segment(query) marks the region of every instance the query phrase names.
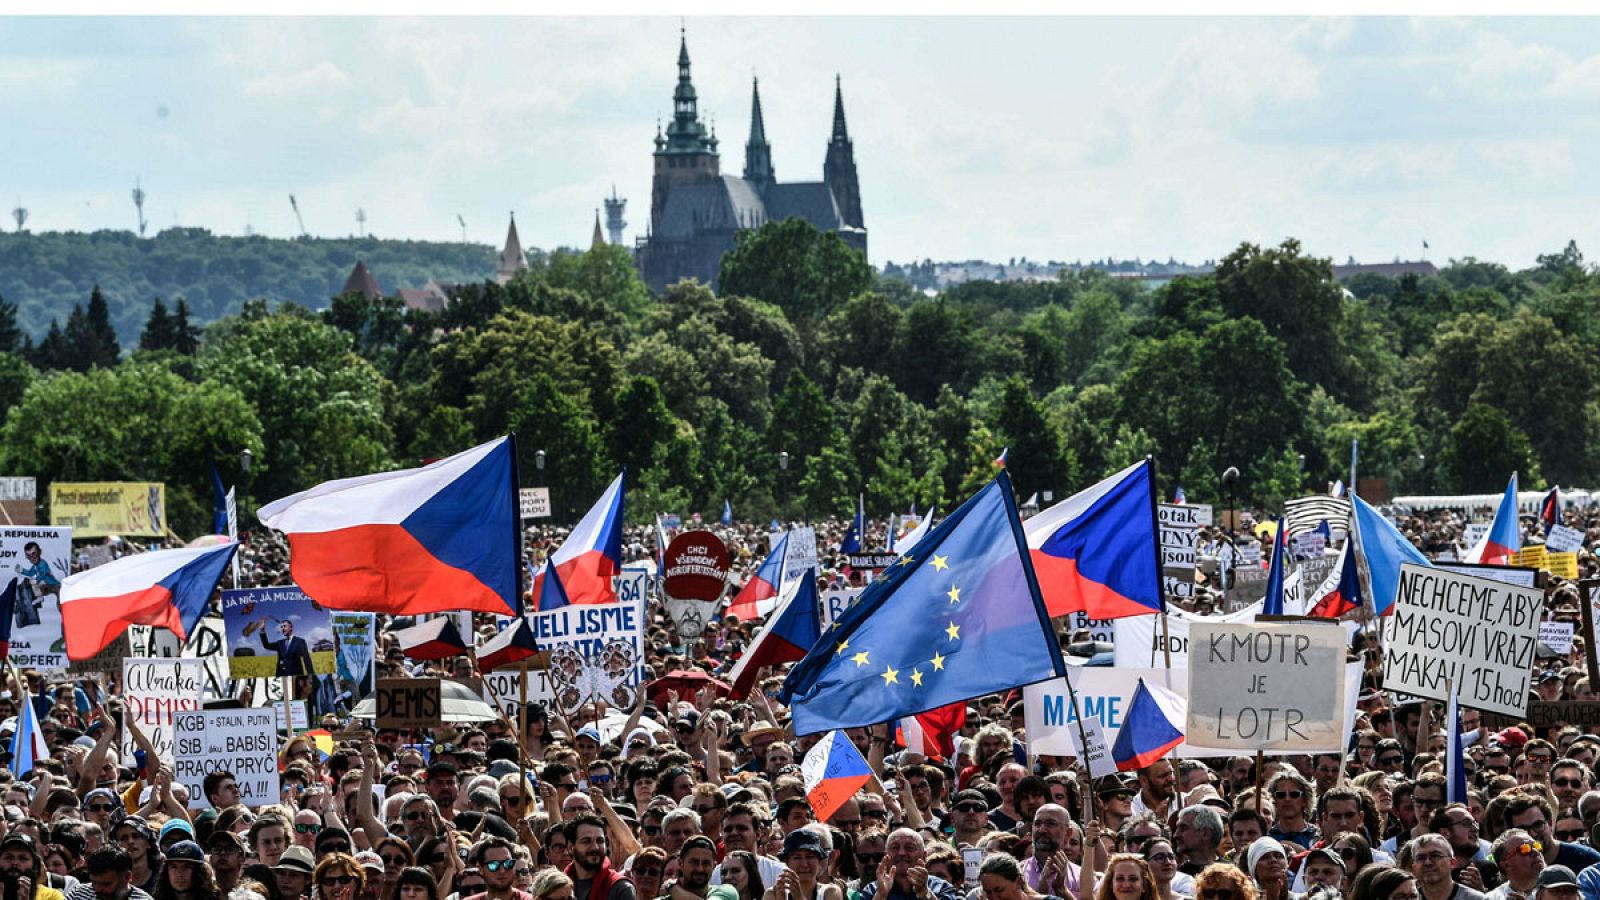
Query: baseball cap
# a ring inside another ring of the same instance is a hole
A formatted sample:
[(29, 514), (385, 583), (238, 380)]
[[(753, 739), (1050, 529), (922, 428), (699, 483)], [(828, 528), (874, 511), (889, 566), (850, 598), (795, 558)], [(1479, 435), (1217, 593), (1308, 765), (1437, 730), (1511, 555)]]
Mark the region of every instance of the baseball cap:
[(1579, 887), (1577, 878), (1569, 867), (1562, 865), (1553, 865), (1545, 868), (1538, 877), (1535, 890), (1550, 887)]
[(385, 871), (385, 865), (380, 855), (371, 850), (365, 850), (356, 854), (355, 858), (363, 869), (374, 870), (381, 874)]
[(802, 827), (790, 832), (785, 838), (781, 858), (787, 859), (791, 853), (803, 851), (810, 852), (820, 857), (827, 857), (820, 835), (811, 829)]
[(597, 728), (592, 725), (586, 725), (578, 730), (574, 737), (574, 741), (578, 738), (588, 738), (598, 743), (604, 743)]
[(983, 793), (972, 789), (966, 789), (957, 793), (952, 802), (952, 809), (959, 806), (964, 803), (973, 802), (980, 804), (986, 810), (990, 809), (987, 799)]
[(1345, 864), (1340, 854), (1327, 846), (1310, 850), (1306, 855), (1303, 865), (1308, 865), (1315, 860), (1330, 862), (1338, 866), (1341, 871), (1345, 871)]
[(205, 846), (212, 852), (232, 849), (242, 852), (247, 849), (244, 836), (233, 832), (214, 828), (207, 840)]
[(183, 840), (175, 843), (165, 850), (164, 854), (167, 861), (176, 861), (202, 862), (206, 861), (206, 855), (200, 845), (191, 840)]

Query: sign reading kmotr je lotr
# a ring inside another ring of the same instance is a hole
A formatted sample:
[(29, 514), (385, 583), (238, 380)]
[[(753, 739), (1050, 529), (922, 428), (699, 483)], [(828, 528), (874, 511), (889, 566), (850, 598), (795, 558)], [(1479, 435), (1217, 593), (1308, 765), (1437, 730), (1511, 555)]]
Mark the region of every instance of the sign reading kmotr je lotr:
[(1289, 752), (1341, 752), (1344, 748), (1344, 687), (1346, 638), (1344, 629), (1334, 624), (1213, 624), (1196, 622), (1190, 628), (1188, 720), (1185, 739), (1206, 747)]
[(1384, 653), (1384, 683), (1385, 689), (1447, 702), (1453, 683), (1464, 706), (1519, 717), (1528, 709), (1530, 680), (1543, 605), (1542, 591), (1407, 563), (1401, 566), (1395, 609)]

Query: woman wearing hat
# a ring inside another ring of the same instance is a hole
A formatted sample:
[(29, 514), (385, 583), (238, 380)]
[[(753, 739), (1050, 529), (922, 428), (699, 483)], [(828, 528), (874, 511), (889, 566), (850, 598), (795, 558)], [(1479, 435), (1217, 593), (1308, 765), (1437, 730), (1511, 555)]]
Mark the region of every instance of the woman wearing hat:
[(825, 843), (818, 827), (806, 826), (793, 830), (785, 837), (781, 857), (785, 865), (776, 882), (764, 895), (764, 900), (844, 900), (837, 885), (820, 883), (825, 863), (832, 850)]
[(156, 889), (153, 893), (154, 900), (220, 900), (221, 895), (203, 849), (192, 840), (180, 840), (168, 847), (165, 853), (165, 862)]

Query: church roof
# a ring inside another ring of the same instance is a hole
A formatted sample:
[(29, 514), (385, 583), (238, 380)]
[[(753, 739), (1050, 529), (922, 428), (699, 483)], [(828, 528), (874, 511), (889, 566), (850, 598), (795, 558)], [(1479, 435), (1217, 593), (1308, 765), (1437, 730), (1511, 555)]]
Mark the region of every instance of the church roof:
[(499, 256), (496, 273), (498, 282), (505, 284), (517, 273), (528, 268), (525, 255), (518, 233), (513, 214), (511, 218), (504, 247)]
[(706, 182), (674, 186), (668, 196), (654, 233), (662, 238), (680, 239), (693, 237), (697, 232), (757, 227), (768, 218), (761, 195), (752, 183), (736, 176), (724, 175)]
[(796, 183), (779, 183), (771, 186), (766, 193), (766, 211), (769, 219), (775, 221), (793, 217), (801, 218), (821, 230), (835, 230), (841, 226), (841, 217), (833, 193), (825, 182), (800, 182)]
[(383, 294), (375, 278), (367, 268), (362, 261), (358, 260), (346, 281), (340, 294), (360, 293), (372, 299), (382, 298)]

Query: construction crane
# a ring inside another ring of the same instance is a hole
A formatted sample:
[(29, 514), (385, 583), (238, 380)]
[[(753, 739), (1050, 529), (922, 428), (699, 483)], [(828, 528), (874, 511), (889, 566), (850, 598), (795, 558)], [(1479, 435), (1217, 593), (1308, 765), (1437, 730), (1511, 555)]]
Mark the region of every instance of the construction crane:
[(140, 179), (136, 176), (136, 185), (132, 192), (132, 198), (136, 208), (138, 220), (138, 233), (141, 238), (145, 237), (148, 224), (143, 211), (146, 198), (146, 193), (142, 190)]
[(462, 240), (463, 244), (467, 243), (467, 227), (463, 217), (458, 212), (457, 216), (458, 222), (461, 228), (462, 234)]
[(365, 237), (365, 225), (367, 218), (364, 208), (358, 208), (355, 213), (355, 218), (358, 224), (358, 233), (360, 237)]
[(308, 237), (308, 236), (295, 195), (292, 192), (289, 196), (289, 201), (296, 217), (300, 232), (301, 237)]

